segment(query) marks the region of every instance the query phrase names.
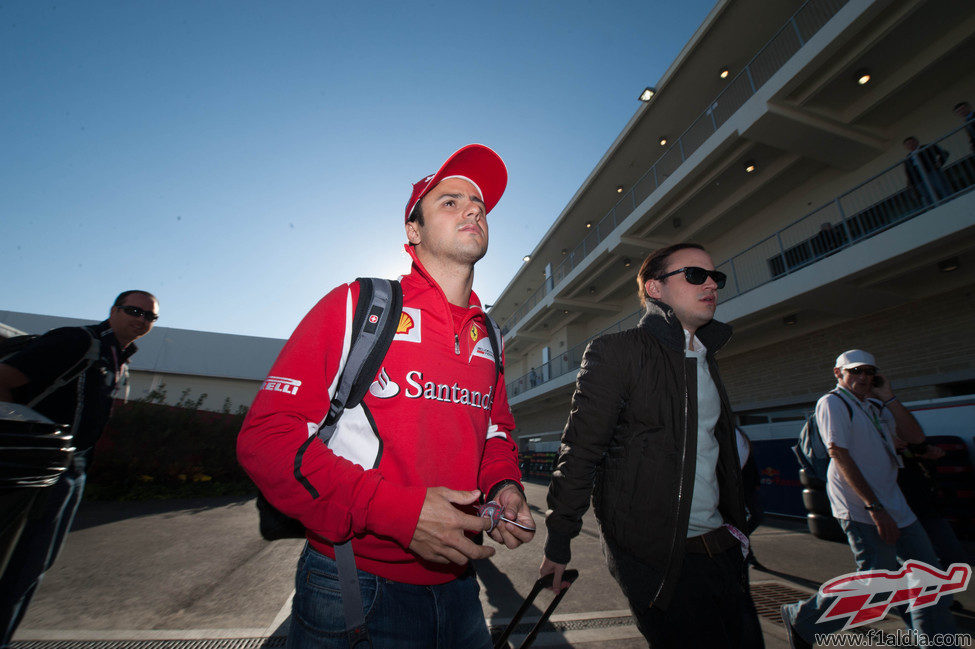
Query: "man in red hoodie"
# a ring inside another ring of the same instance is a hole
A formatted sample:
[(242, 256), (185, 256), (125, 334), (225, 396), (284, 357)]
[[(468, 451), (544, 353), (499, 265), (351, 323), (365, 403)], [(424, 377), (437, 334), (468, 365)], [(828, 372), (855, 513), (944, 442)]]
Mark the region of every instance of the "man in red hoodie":
[[(314, 436), (328, 411), (350, 345), (353, 314), (359, 291), (359, 282), (340, 285), (323, 298), (300, 323), (279, 356), (251, 408), (238, 439), (238, 458), (272, 505), (305, 524), (308, 541), (298, 564), (288, 647), (350, 647), (334, 546), (352, 539), (366, 630), (375, 647), (491, 647), (479, 600), (477, 581), (468, 561), (493, 556), (494, 548), (475, 544), (470, 537), (483, 530), (510, 549), (532, 539), (534, 522), (523, 494), (505, 386), (490, 343), (488, 323), (472, 287), (475, 263), (486, 253), (488, 241), (487, 215), (503, 194), (507, 180), (506, 166), (494, 150), (471, 144), (454, 153), (437, 172), (416, 183), (404, 214), (412, 271), (401, 279), (403, 307), (396, 334), (373, 384), (359, 406), (345, 410), (327, 446)], [(481, 499), (498, 501), (508, 520), (494, 528), (473, 509)]]

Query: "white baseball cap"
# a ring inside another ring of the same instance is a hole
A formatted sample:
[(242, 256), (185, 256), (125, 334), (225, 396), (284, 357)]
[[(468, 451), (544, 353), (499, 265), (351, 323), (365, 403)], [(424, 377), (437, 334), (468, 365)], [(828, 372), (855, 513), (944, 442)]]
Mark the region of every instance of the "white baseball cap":
[(873, 355), (863, 350), (854, 349), (845, 352), (838, 356), (834, 368), (847, 369), (866, 365), (876, 367), (878, 366)]

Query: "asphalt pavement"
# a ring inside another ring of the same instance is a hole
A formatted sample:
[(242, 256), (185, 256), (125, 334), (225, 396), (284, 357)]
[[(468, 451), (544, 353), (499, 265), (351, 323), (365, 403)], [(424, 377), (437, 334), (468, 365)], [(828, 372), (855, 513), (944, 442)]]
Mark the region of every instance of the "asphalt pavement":
[[(59, 649), (142, 646), (194, 649), (221, 638), (221, 647), (282, 647), (289, 619), (295, 565), (303, 540), (264, 541), (259, 535), (254, 499), (218, 498), (152, 502), (84, 503), (58, 560), (43, 581), (13, 643), (14, 649)], [(750, 569), (752, 589), (768, 649), (788, 648), (784, 628), (778, 618), (778, 605), (812, 594), (821, 582), (855, 569), (848, 546), (819, 540), (807, 533), (804, 522), (775, 518), (752, 534), (753, 549), (765, 570)], [(582, 532), (573, 545), (573, 564), (580, 576), (532, 647), (612, 648), (627, 649), (648, 646), (633, 624), (626, 602), (607, 570), (600, 546), (596, 522), (591, 512), (585, 518)], [(525, 489), (540, 529), (533, 542), (513, 551), (496, 545), (497, 555), (478, 564), (483, 610), (492, 629), (505, 627), (536, 581), (544, 543), (543, 512), (546, 486), (529, 482)], [(511, 638), (516, 647), (552, 596), (545, 590)], [(966, 613), (955, 615), (960, 631), (975, 632), (975, 616)], [(975, 610), (975, 593), (968, 591), (958, 597), (968, 611)], [(900, 620), (889, 617), (876, 627), (888, 630), (904, 628)]]

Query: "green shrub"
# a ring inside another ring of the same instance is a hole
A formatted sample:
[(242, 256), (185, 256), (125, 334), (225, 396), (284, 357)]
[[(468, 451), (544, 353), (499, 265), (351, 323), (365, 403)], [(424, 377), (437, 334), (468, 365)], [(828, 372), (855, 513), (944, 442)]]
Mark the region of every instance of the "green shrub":
[(192, 400), (185, 389), (176, 405), (165, 405), (166, 392), (163, 386), (144, 397), (127, 403), (117, 402), (110, 421), (96, 447), (85, 496), (92, 499), (125, 500), (257, 493), (256, 489), (237, 462), (235, 450), (237, 434), (244, 420), (246, 408), (242, 407), (231, 414), (229, 399), (224, 401), (222, 413), (199, 410), (207, 397), (205, 393)]

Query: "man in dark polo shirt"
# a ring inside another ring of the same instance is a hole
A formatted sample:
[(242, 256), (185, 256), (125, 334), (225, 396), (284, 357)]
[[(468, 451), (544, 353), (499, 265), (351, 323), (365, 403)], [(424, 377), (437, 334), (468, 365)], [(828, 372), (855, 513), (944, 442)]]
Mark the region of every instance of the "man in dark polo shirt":
[(0, 362), (0, 400), (28, 405), (49, 419), (70, 425), (76, 451), (72, 463), (54, 486), (39, 500), (0, 580), (0, 648), (7, 647), (44, 572), (53, 564), (80, 503), (93, 449), (109, 418), (115, 390), (129, 358), (137, 349), (133, 342), (147, 333), (158, 317), (158, 302), (152, 294), (139, 290), (121, 292), (111, 308), (108, 319), (96, 325), (55, 329), (32, 341), (27, 346)]

